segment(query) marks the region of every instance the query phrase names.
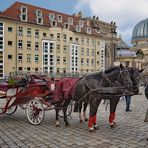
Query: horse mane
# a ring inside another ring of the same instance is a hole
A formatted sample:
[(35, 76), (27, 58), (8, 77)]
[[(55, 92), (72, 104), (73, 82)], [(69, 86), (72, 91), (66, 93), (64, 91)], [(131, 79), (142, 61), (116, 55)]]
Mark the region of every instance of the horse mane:
[(105, 71), (104, 73), (106, 74), (111, 73), (111, 72), (117, 70), (115, 69), (119, 69), (119, 67), (112, 67), (106, 70)]
[(108, 69), (103, 72), (102, 73), (102, 71), (95, 73), (90, 74), (86, 76), (86, 78), (90, 78), (90, 77), (94, 78), (98, 78), (98, 77), (102, 76), (103, 73), (106, 74), (108, 74), (116, 70), (117, 69), (119, 69), (119, 67), (112, 67)]

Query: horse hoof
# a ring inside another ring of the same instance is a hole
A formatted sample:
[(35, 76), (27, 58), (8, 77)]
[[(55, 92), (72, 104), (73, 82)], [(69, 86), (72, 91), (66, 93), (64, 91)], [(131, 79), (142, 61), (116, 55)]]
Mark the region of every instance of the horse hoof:
[(85, 122), (89, 121), (88, 120), (88, 118), (85, 118)]
[(98, 130), (99, 129), (98, 125), (94, 125), (94, 130)]
[(80, 121), (79, 119), (79, 123), (83, 123), (83, 122), (82, 118)]
[(115, 127), (114, 123), (113, 125), (112, 123), (110, 126), (111, 129), (114, 129)]
[(94, 128), (93, 127), (91, 128), (89, 128), (89, 132), (92, 132), (90, 133), (95, 132)]
[(65, 125), (67, 127), (71, 126), (70, 125), (69, 122), (66, 122)]
[(56, 127), (60, 127), (60, 123), (59, 126), (57, 123)]

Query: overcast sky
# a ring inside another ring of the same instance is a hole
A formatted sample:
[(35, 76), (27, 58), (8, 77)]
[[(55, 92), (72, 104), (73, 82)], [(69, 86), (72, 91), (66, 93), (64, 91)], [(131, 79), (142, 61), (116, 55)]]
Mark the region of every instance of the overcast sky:
[[(144, 19), (148, 18), (148, 0), (17, 0), (23, 2), (46, 8), (70, 14), (76, 13), (80, 11), (82, 11), (85, 16), (98, 16), (100, 20), (106, 21), (110, 23), (111, 21), (115, 21), (117, 25), (118, 29), (118, 35), (121, 35), (124, 41), (128, 44), (130, 44), (132, 33), (132, 31), (135, 25), (140, 21)], [(4, 0), (0, 5), (0, 10), (2, 11), (4, 10), (12, 4), (15, 0)]]

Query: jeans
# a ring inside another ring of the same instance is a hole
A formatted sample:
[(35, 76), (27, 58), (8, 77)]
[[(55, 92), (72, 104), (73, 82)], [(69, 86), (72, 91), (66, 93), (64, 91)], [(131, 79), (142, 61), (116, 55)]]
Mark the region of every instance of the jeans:
[(125, 96), (126, 100), (126, 110), (130, 110), (131, 98), (131, 96)]

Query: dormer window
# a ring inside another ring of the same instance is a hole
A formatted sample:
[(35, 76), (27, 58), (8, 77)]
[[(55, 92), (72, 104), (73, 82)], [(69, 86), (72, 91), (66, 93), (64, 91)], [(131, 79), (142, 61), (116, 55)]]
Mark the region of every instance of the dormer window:
[(51, 26), (53, 27), (57, 27), (57, 21), (56, 20), (54, 21), (50, 21)]
[(42, 17), (42, 11), (40, 10), (36, 10), (36, 16), (38, 17)]
[(97, 33), (100, 33), (101, 28), (99, 27), (97, 27), (96, 30)]
[(55, 19), (55, 14), (54, 13), (50, 13), (49, 15), (49, 19), (50, 21), (54, 21)]
[(57, 15), (57, 21), (61, 23), (62, 23), (62, 16), (61, 15)]
[(27, 15), (28, 11), (26, 6), (23, 6), (20, 8), (21, 12), (20, 17), (21, 21), (23, 21), (27, 22), (28, 16)]
[(76, 25), (76, 32), (81, 32), (81, 27), (78, 25)]
[(79, 25), (82, 27), (84, 27), (84, 21), (83, 20), (79, 20)]
[(69, 23), (65, 22), (64, 24), (64, 28), (69, 29)]
[(86, 29), (87, 34), (91, 34), (91, 29), (92, 28), (88, 27)]
[(73, 25), (73, 18), (70, 18), (69, 16), (68, 21), (69, 25)]
[(43, 22), (42, 11), (40, 10), (36, 10), (35, 15), (36, 13), (36, 20), (37, 24), (43, 24)]

